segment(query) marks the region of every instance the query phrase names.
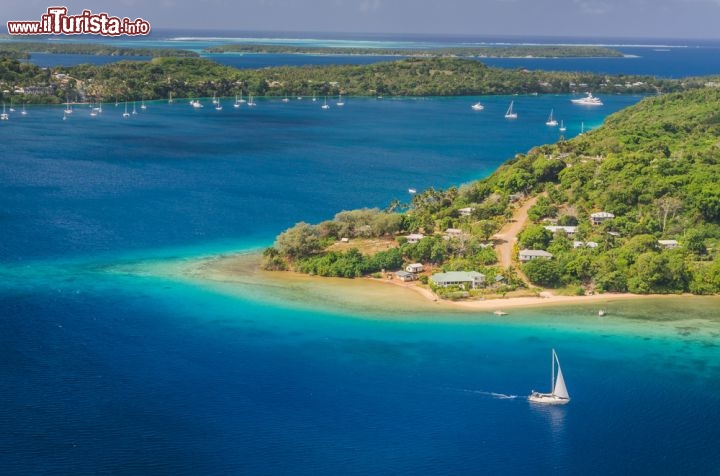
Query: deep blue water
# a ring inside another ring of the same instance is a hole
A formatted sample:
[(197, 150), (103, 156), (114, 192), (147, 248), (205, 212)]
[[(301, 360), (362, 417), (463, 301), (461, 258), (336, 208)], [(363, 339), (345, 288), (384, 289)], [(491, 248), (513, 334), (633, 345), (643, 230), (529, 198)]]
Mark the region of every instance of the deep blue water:
[[(177, 260), (268, 245), (275, 234), (299, 220), (318, 222), (345, 208), (385, 205), (394, 198), (407, 199), (407, 188), (445, 187), (487, 175), (510, 156), (559, 137), (543, 124), (551, 107), (568, 126), (568, 136), (599, 125), (604, 116), (641, 99), (628, 96), (603, 97), (606, 106), (594, 110), (571, 105), (568, 96), (399, 99), (347, 99), (346, 107), (324, 111), (313, 101), (259, 100), (256, 109), (212, 108), (193, 110), (185, 101), (151, 103), (139, 116), (122, 119), (122, 105), (106, 104), (99, 118), (80, 107), (64, 122), (61, 107), (33, 107), (0, 123), (0, 403), (0, 466), (3, 474), (526, 474), (716, 474), (720, 459), (720, 355), (717, 301), (612, 304), (609, 318), (599, 321), (588, 308), (512, 311), (510, 318), (432, 313), (368, 313), (252, 296), (252, 285), (239, 285), (236, 294), (150, 273), (116, 272), (117, 265), (145, 269), (147, 260)], [(532, 388), (547, 389), (551, 347), (557, 348), (573, 401), (563, 408), (534, 408), (523, 398)], [(520, 118), (510, 123), (501, 117), (512, 98)], [(469, 107), (480, 98), (487, 108), (478, 114)]]

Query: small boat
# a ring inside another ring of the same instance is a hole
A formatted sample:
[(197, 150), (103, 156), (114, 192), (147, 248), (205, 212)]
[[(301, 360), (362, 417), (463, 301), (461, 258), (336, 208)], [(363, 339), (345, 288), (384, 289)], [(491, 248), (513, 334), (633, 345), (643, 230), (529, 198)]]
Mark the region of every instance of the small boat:
[(324, 103), (321, 107), (321, 108), (326, 110), (330, 108), (330, 107), (327, 103), (327, 97), (326, 95)]
[(234, 108), (238, 108), (242, 105), (241, 104), (239, 101), (237, 93), (235, 96), (235, 101), (233, 105)]
[(480, 111), (484, 109), (484, 106), (480, 103), (482, 102), (477, 102), (471, 106), (472, 109), (476, 111)]
[(169, 93), (168, 104), (172, 104), (174, 101), (172, 95), (174, 94), (171, 92)]
[(21, 113), (21, 115), (27, 115), (27, 112), (25, 107), (25, 103), (23, 103)]
[(219, 98), (218, 97), (215, 108), (217, 111), (221, 111), (223, 108), (223, 106), (222, 106)]
[(342, 97), (342, 95), (339, 95), (338, 102), (335, 104), (340, 107), (341, 107), (345, 105), (345, 103)]
[(417, 192), (417, 190), (413, 188), (409, 188), (408, 191), (409, 194), (416, 194)]
[[(564, 404), (569, 403), (570, 399), (556, 352), (552, 348), (551, 375), (552, 388), (550, 393), (541, 393), (533, 390), (527, 399), (532, 403), (547, 404)], [(557, 366), (557, 372), (554, 370)]]
[(508, 313), (500, 310), (497, 310), (492, 313), (498, 316), (504, 316), (508, 315)]
[(130, 117), (130, 113), (128, 112), (127, 105), (127, 101), (125, 101), (125, 108), (124, 112), (122, 116), (123, 118), (127, 118)]
[(284, 98), (282, 100), (283, 103), (288, 103), (290, 100), (288, 96), (287, 97), (287, 93)]
[(66, 107), (64, 111), (65, 114), (72, 114), (73, 111), (69, 101), (69, 97), (67, 97), (66, 100)]
[(567, 130), (567, 129), (564, 125), (563, 121), (561, 119), (560, 124), (559, 131), (563, 132)]
[(0, 120), (9, 120), (9, 115), (10, 114), (6, 113), (6, 107), (4, 102), (3, 105), (3, 111), (1, 115), (0, 113)]
[(604, 317), (606, 315), (606, 311), (604, 309), (600, 309), (598, 312), (598, 316), (600, 317)]
[(513, 110), (514, 101), (511, 101), (509, 107), (504, 116), (507, 119), (517, 119), (518, 115)]
[(215, 105), (219, 104), (218, 103), (218, 99), (216, 97), (215, 91), (213, 94), (212, 104)]
[(15, 112), (15, 110), (13, 107), (12, 97), (10, 100), (9, 112)]
[(558, 126), (558, 121), (554, 119), (553, 112), (554, 112), (552, 108), (551, 110), (548, 119), (545, 124), (548, 126), (553, 127)]
[(190, 103), (192, 107), (196, 109), (205, 107), (199, 102), (201, 101), (198, 100), (191, 100)]
[(142, 99), (141, 102), (141, 107), (140, 105), (141, 110), (146, 110), (147, 108), (147, 107), (144, 102), (144, 99)]
[(242, 104), (247, 102), (242, 96), (242, 90), (239, 95), (239, 99), (236, 99), (236, 101), (238, 104)]
[(247, 106), (252, 107), (256, 106), (256, 103), (255, 103), (252, 95), (250, 95), (248, 100), (247, 102)]
[(573, 104), (588, 106), (602, 106), (603, 102), (598, 98), (593, 96), (591, 92), (588, 92), (586, 97), (578, 99), (570, 99)]
[(138, 114), (137, 110), (136, 109), (136, 101), (134, 101), (133, 104), (132, 115), (134, 115)]
[(312, 99), (313, 102), (316, 102), (317, 100), (315, 93), (314, 92)]

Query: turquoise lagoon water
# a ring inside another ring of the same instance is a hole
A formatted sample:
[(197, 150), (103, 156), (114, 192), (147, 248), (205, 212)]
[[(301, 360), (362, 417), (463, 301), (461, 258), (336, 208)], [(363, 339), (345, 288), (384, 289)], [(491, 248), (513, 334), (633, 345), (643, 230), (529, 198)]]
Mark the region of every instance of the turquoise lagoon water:
[[(179, 276), (151, 272), (154, 262), (169, 266), (195, 257), (261, 247), (293, 222), (325, 220), (341, 209), (384, 205), (394, 198), (408, 199), (407, 188), (446, 187), (486, 175), (514, 154), (559, 137), (543, 124), (550, 109), (569, 126), (568, 136), (599, 125), (606, 114), (639, 101), (640, 97), (606, 97), (603, 109), (573, 107), (566, 96), (510, 97), (347, 100), (346, 107), (324, 111), (314, 102), (260, 100), (256, 109), (212, 108), (194, 110), (185, 102), (155, 102), (130, 120), (121, 118), (123, 105), (106, 104), (99, 118), (80, 107), (64, 122), (61, 107), (37, 107), (0, 124), (0, 379), (0, 466), (5, 474), (523, 474), (718, 474), (720, 434), (720, 317), (717, 300), (680, 298), (671, 301), (611, 302), (604, 320), (589, 306), (514, 311), (505, 319), (485, 313), (344, 309), (333, 304), (274, 298), (271, 290), (255, 294), (250, 283), (232, 293)], [(573, 401), (563, 408), (534, 407), (523, 398), (530, 390), (550, 387), (550, 349), (557, 348)], [(510, 123), (501, 117), (512, 98), (520, 117)], [(469, 108), (479, 98), (487, 107), (479, 114)]]

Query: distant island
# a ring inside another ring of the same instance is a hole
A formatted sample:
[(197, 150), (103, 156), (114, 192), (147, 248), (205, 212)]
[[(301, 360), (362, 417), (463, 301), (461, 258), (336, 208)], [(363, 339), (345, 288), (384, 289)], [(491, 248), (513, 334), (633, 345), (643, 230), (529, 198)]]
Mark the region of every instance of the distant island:
[(386, 210), (366, 209), (339, 212), (333, 219), (317, 224), (299, 223), (278, 236), (274, 245), (263, 252), (265, 270), (292, 270), (313, 275), (346, 277), (373, 276), (379, 279), (420, 283), (446, 299), (487, 298), (510, 295), (540, 295), (549, 289), (555, 294), (580, 295), (603, 293), (669, 294), (673, 293), (720, 294), (720, 88), (705, 88), (648, 98), (607, 118), (602, 127), (568, 141), (537, 147), (508, 161), (486, 179), (446, 190), (428, 189), (414, 194), (410, 203), (393, 202)]
[(134, 56), (157, 57), (199, 57), (198, 53), (189, 50), (170, 48), (121, 47), (113, 46), (109, 44), (87, 43), (61, 43), (51, 42), (8, 40), (10, 41), (0, 41), (0, 58), (7, 57), (27, 59), (31, 58), (32, 53), (67, 54), (79, 54), (105, 56)]
[(306, 54), (329, 55), (363, 55), (386, 56), (423, 57), (497, 58), (596, 58), (623, 57), (622, 53), (613, 49), (597, 46), (575, 45), (515, 45), (493, 46), (444, 47), (436, 48), (383, 48), (339, 47), (317, 47), (284, 45), (242, 44), (228, 44), (204, 48), (204, 53), (237, 53), (260, 54)]
[(147, 61), (122, 61), (101, 65), (84, 64), (70, 67), (43, 68), (0, 54), (0, 88), (4, 100), (13, 99), (14, 103), (57, 103), (66, 101), (85, 102), (167, 99), (171, 94), (174, 98), (231, 97), (241, 94), (261, 97), (346, 95), (351, 96), (450, 96), (528, 94), (565, 94), (591, 91), (601, 94), (647, 94), (664, 93), (701, 87), (709, 80), (705, 78), (676, 80), (655, 78), (650, 76), (614, 75), (573, 72), (549, 72), (520, 69), (491, 68), (476, 60), (449, 57), (413, 58), (363, 65), (276, 67), (251, 70), (232, 68), (204, 58), (157, 57)]

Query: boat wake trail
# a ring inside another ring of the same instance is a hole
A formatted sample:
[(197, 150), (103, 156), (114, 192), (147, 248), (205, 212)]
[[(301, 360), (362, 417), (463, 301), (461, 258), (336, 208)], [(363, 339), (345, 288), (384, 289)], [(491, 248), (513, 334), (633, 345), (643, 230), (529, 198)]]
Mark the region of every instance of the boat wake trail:
[(515, 399), (522, 397), (518, 395), (511, 395), (502, 393), (485, 391), (477, 390), (473, 390), (465, 389), (464, 392), (476, 394), (486, 396), (497, 399)]

